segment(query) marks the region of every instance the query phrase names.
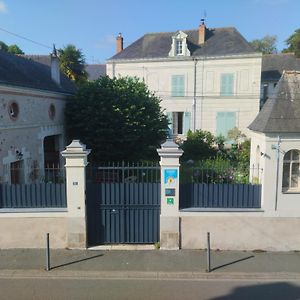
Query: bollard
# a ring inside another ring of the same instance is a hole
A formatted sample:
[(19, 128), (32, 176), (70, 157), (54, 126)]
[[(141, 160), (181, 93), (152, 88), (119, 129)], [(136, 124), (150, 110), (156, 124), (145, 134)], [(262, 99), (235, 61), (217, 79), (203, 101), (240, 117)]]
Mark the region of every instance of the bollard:
[(51, 268), (50, 263), (50, 244), (49, 233), (47, 233), (46, 236), (46, 270), (49, 271), (50, 271)]
[(210, 248), (210, 234), (211, 233), (207, 232), (207, 270), (205, 271), (210, 272), (211, 272), (211, 263)]

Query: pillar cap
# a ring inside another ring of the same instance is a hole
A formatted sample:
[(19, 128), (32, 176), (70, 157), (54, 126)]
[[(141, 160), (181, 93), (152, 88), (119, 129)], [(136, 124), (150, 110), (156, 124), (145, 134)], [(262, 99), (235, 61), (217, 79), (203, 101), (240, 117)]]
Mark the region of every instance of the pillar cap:
[(180, 150), (178, 146), (172, 139), (168, 139), (162, 144), (160, 149), (157, 149), (159, 156), (164, 157), (181, 157), (184, 151), (181, 148)]
[(66, 145), (66, 150), (62, 151), (61, 153), (63, 157), (68, 156), (75, 156), (82, 155), (87, 156), (91, 151), (90, 149), (86, 149), (86, 145), (81, 143), (80, 140), (72, 140), (71, 144), (67, 146)]

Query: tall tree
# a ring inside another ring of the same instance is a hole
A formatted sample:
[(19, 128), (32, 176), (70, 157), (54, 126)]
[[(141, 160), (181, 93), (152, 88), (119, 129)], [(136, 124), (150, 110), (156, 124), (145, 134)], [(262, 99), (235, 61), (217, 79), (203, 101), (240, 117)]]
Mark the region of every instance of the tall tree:
[(10, 53), (15, 54), (19, 54), (23, 55), (25, 53), (15, 44), (8, 46), (7, 52)]
[(264, 54), (268, 54), (277, 53), (277, 49), (276, 45), (277, 41), (277, 36), (267, 35), (266, 36), (260, 39), (256, 39), (249, 42), (250, 44), (256, 51), (261, 52)]
[(9, 51), (8, 50), (8, 45), (2, 41), (0, 41), (0, 50), (4, 51), (5, 52)]
[(149, 159), (153, 157), (157, 157), (156, 149), (165, 138), (168, 127), (168, 122), (167, 118), (163, 113), (160, 107), (160, 99), (150, 92), (145, 84), (136, 78), (126, 77), (117, 78), (101, 77), (97, 81), (89, 82), (80, 86), (74, 99), (68, 102), (66, 109), (66, 122), (67, 134), (70, 139), (74, 138), (79, 139), (92, 149), (91, 158), (94, 161), (136, 161), (142, 159)]
[(70, 44), (65, 47), (66, 48), (60, 49), (59, 48), (58, 53), (60, 60), (60, 67), (62, 72), (69, 78), (74, 81), (76, 82), (74, 83), (80, 84), (84, 83), (87, 79), (87, 74), (85, 70), (85, 59), (83, 54), (81, 50), (76, 48), (74, 45)]
[(296, 30), (295, 31), (286, 41), (287, 46), (288, 44), (288, 48), (284, 49), (283, 52), (294, 52), (297, 57), (300, 57), (300, 28)]

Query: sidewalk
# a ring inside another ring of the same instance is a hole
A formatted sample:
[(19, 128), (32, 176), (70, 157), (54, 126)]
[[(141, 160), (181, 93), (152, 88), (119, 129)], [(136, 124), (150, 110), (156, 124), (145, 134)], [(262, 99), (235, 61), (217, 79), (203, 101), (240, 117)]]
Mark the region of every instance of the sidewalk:
[(137, 278), (204, 278), (208, 279), (219, 278), (229, 279), (240, 278), (255, 279), (259, 278), (264, 279), (291, 279), (300, 280), (300, 252), (288, 252), (284, 253), (272, 252), (264, 252), (260, 253), (237, 251), (211, 251), (211, 264), (212, 272), (206, 273), (206, 252), (203, 250), (185, 250), (175, 251), (153, 250), (136, 250), (132, 251), (116, 250), (90, 251), (92, 250), (51, 250), (51, 269), (49, 272), (45, 271), (46, 258), (44, 249), (11, 249), (9, 250), (0, 250), (0, 276), (32, 276), (73, 276), (100, 278), (100, 277)]

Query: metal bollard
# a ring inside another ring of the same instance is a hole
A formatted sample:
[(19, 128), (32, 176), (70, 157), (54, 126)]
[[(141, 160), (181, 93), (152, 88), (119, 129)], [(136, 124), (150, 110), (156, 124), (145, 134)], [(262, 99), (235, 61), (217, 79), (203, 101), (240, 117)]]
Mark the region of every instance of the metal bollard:
[(211, 233), (207, 232), (207, 270), (205, 271), (210, 272), (211, 272), (211, 260), (210, 249), (211, 251), (210, 246), (210, 234)]
[(50, 263), (50, 242), (49, 233), (47, 233), (46, 236), (46, 270), (49, 271), (50, 271), (51, 268)]

